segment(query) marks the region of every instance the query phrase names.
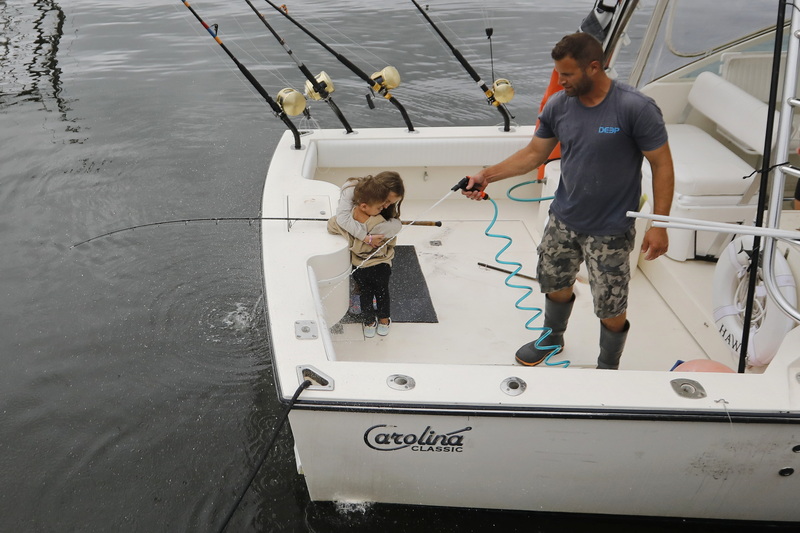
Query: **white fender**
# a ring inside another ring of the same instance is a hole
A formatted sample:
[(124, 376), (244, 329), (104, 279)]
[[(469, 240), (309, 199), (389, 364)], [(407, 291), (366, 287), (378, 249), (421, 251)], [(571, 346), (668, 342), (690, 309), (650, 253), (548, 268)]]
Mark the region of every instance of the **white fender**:
[[(741, 349), (744, 313), (749, 277), (747, 270), (751, 261), (748, 252), (752, 251), (753, 236), (736, 237), (725, 249), (716, 264), (713, 281), (713, 298), (714, 318), (719, 332), (730, 348), (738, 356)], [(772, 360), (785, 336), (795, 325), (793, 320), (780, 310), (767, 294), (762, 279), (761, 267), (759, 267), (751, 324), (752, 324), (747, 350), (748, 364), (755, 366), (765, 366)], [(775, 257), (775, 268), (776, 284), (786, 299), (794, 306), (798, 300), (795, 281), (786, 259), (779, 252)]]

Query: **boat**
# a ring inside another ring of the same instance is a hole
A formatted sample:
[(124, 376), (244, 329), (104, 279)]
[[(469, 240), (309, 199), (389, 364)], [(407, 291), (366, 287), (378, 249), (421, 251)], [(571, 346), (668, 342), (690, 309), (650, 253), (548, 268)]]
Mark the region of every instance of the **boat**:
[[(574, 513), (776, 522), (800, 522), (800, 333), (797, 308), (800, 256), (793, 242), (800, 238), (800, 212), (784, 208), (785, 176), (796, 177), (796, 140), (792, 140), (792, 99), (776, 107), (780, 94), (796, 94), (799, 15), (783, 1), (747, 18), (728, 3), (656, 1), (647, 24), (636, 23), (637, 0), (607, 1), (615, 10), (592, 12), (594, 17), (610, 16), (604, 39), (610, 73), (621, 54), (636, 54), (629, 82), (656, 100), (667, 122), (677, 176), (671, 217), (649, 216), (648, 168), (643, 168), (645, 193), (636, 224), (640, 237), (649, 223), (669, 227), (670, 253), (651, 262), (635, 256), (629, 310), (632, 326), (619, 371), (597, 370), (599, 323), (593, 312), (588, 284), (579, 276), (575, 289), (577, 296), (563, 350), (535, 368), (514, 364), (515, 350), (538, 336), (535, 319), (544, 303), (534, 280), (537, 249), (549, 201), (523, 202), (512, 199), (548, 198), (559, 180), (559, 161), (547, 164), (543, 181), (534, 173), (492, 185), (493, 203), (469, 201), (456, 190), (463, 177), (506, 157), (529, 142), (536, 125), (441, 127), (334, 128), (287, 131), (273, 153), (263, 189), (261, 231), (265, 306), (278, 399), (287, 404), (298, 470), (312, 500)], [(360, 322), (352, 318), (349, 250), (346, 241), (317, 220), (333, 216), (344, 180), (389, 169), (399, 171), (407, 187), (401, 211), (406, 224), (398, 235), (392, 298), (394, 322), (388, 335), (365, 339)], [(752, 328), (742, 327), (740, 280), (748, 277), (754, 246), (764, 274), (754, 281), (745, 318), (759, 323)], [(784, 42), (782, 81), (772, 83), (775, 34)], [(768, 175), (772, 190), (759, 185)]]

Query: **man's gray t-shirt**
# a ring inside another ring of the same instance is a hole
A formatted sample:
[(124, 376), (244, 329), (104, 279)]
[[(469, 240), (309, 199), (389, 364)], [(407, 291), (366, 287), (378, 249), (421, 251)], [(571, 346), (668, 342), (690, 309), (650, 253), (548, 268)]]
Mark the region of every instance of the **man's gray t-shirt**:
[(641, 194), (641, 169), (643, 158), (642, 152), (656, 149), (667, 143), (667, 134), (661, 112), (653, 100), (627, 85), (612, 81), (609, 92), (601, 103), (593, 107), (584, 106), (577, 97), (569, 97), (562, 91), (551, 96), (541, 113), (535, 135), (542, 138), (556, 137), (561, 143), (561, 177), (550, 211), (571, 230), (588, 235), (612, 235), (624, 233), (633, 225), (634, 220), (626, 216), (626, 211), (638, 211)]

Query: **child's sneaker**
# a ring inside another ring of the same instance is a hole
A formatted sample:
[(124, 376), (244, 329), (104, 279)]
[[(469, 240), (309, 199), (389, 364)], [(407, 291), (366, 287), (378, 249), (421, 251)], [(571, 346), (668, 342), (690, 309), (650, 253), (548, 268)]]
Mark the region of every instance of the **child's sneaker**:
[(378, 322), (376, 331), (378, 335), (383, 336), (384, 336), (388, 335), (390, 328), (391, 323), (391, 319), (389, 319), (389, 322), (385, 324)]
[(370, 324), (364, 324), (363, 334), (365, 338), (372, 338), (374, 337), (379, 326), (377, 319)]

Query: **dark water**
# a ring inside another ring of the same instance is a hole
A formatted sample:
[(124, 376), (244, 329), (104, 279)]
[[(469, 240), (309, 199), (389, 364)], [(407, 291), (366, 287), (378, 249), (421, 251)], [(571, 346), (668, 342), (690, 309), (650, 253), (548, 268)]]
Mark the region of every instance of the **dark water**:
[[(257, 229), (242, 223), (197, 223), (158, 226), (123, 232), (72, 248), (73, 244), (118, 228), (173, 219), (258, 216), (261, 187), (274, 144), (285, 129), (180, 1), (0, 0), (0, 401), (0, 531), (216, 531), (263, 450), (279, 415), (262, 310)], [(293, 15), (306, 22), (369, 73), (393, 63), (405, 81), (395, 92), (417, 125), (493, 125), (502, 119), (407, 2), (305, 0), (289, 4)], [(717, 530), (710, 525), (389, 506), (343, 508), (309, 501), (302, 478), (295, 473), (291, 438), (285, 429), (232, 521), (229, 531), (434, 531)], [(518, 93), (510, 108), (520, 123), (531, 123), (550, 72), (549, 48), (560, 35), (573, 30), (593, 1), (453, 0), (431, 3), (456, 44), (488, 81), (491, 77), (485, 26), (494, 27), (495, 74), (512, 80)], [(221, 38), (273, 94), (288, 84), (302, 88), (303, 76), (243, 2), (203, 0), (192, 4), (209, 23), (219, 23)], [(366, 108), (366, 85), (283, 20), (271, 17), (276, 28), (314, 72), (325, 69), (338, 85), (334, 98), (354, 127), (403, 126), (400, 115), (384, 101), (374, 111)], [(325, 127), (340, 127), (330, 111), (317, 102), (312, 114)]]

